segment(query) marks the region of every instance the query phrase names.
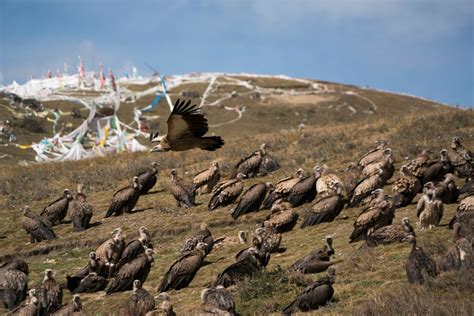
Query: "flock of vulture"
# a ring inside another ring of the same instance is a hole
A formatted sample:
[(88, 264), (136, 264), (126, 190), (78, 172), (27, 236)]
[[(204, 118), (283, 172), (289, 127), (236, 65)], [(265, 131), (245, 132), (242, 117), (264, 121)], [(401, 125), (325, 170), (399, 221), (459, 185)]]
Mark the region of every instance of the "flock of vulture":
[[(270, 173), (280, 168), (277, 160), (268, 153), (266, 144), (236, 164), (227, 180), (221, 180), (219, 161), (213, 161), (210, 168), (198, 173), (191, 181), (181, 178), (174, 168), (170, 174), (169, 190), (176, 200), (178, 207), (190, 208), (196, 205), (194, 196), (209, 194), (209, 212), (232, 204), (230, 214), (234, 220), (246, 213), (270, 210), (268, 217), (251, 237), (251, 246), (243, 249), (236, 254), (234, 262), (220, 272), (201, 293), (203, 313), (223, 315), (237, 315), (233, 298), (227, 288), (238, 284), (266, 267), (273, 253), (279, 251), (282, 235), (294, 229), (300, 215), (293, 209), (307, 203), (313, 203), (301, 222), (300, 229), (334, 221), (345, 207), (363, 207), (355, 221), (348, 242), (363, 241), (370, 247), (397, 242), (411, 243), (411, 251), (407, 259), (406, 270), (408, 282), (423, 284), (429, 277), (434, 278), (440, 271), (457, 270), (472, 266), (474, 259), (472, 248), (474, 216), (474, 155), (455, 136), (449, 150), (443, 149), (435, 159), (427, 149), (414, 159), (401, 166), (398, 178), (392, 181), (392, 195), (384, 193), (384, 186), (395, 173), (393, 153), (385, 141), (377, 141), (376, 146), (356, 163), (351, 163), (343, 172), (332, 172), (325, 166), (315, 166), (310, 175), (301, 169), (274, 184), (258, 182), (245, 189), (244, 179)], [(121, 229), (114, 230), (111, 237), (90, 254), (86, 266), (71, 276), (62, 285), (55, 280), (53, 271), (47, 269), (42, 283), (28, 290), (28, 264), (19, 258), (0, 265), (0, 293), (7, 308), (19, 315), (69, 315), (82, 309), (79, 293), (92, 293), (105, 290), (107, 295), (125, 291), (133, 291), (126, 303), (126, 315), (146, 315), (158, 311), (166, 315), (175, 315), (168, 291), (187, 288), (203, 265), (206, 257), (221, 240), (214, 239), (204, 222), (197, 233), (184, 241), (179, 255), (162, 278), (155, 297), (142, 287), (152, 267), (153, 259), (152, 237), (146, 227), (140, 227), (137, 238), (127, 243)], [(75, 195), (65, 189), (64, 195), (49, 205), (38, 216), (27, 206), (23, 207), (23, 228), (31, 237), (31, 243), (57, 238), (53, 227), (62, 223), (68, 212), (75, 230), (89, 229), (93, 210), (80, 185)], [(283, 310), (283, 314), (316, 309), (330, 301), (333, 295), (336, 270), (331, 236), (327, 236), (325, 245), (297, 261), (287, 269), (289, 273), (318, 273), (327, 271), (327, 275), (307, 287)], [(396, 209), (411, 204), (420, 192), (416, 208), (419, 229), (430, 229), (439, 225), (445, 204), (456, 203), (463, 196), (449, 227), (454, 230), (454, 242), (446, 254), (434, 260), (417, 246), (415, 232), (407, 217), (400, 223), (393, 223)], [(140, 197), (150, 191), (157, 182), (159, 165), (154, 163), (149, 170), (134, 177), (131, 185), (121, 189), (115, 193), (105, 217), (116, 216), (132, 212)], [(62, 306), (63, 289), (69, 290), (73, 295), (72, 303)], [(455, 176), (467, 180), (461, 189), (455, 185)], [(239, 232), (239, 241), (246, 244), (248, 237), (246, 232)], [(155, 299), (164, 300), (159, 308), (155, 307)]]

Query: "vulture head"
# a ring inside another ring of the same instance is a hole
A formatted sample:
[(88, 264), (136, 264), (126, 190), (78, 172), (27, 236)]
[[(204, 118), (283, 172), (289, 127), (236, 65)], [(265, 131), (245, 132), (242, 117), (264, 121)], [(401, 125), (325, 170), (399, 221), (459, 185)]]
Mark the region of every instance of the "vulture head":
[(272, 189), (274, 189), (274, 187), (273, 183), (269, 182), (266, 182), (265, 185), (267, 190)]
[(262, 156), (266, 155), (266, 148), (270, 147), (265, 143), (262, 143), (259, 149), (259, 151)]
[(212, 165), (215, 170), (219, 170), (220, 166), (219, 167), (219, 162), (216, 160), (215, 159), (212, 163)]
[(208, 225), (204, 222), (203, 221), (200, 225), (200, 230), (202, 230), (203, 231), (208, 229)]
[(421, 153), (421, 156), (428, 156), (429, 158), (430, 154), (432, 154), (432, 151), (428, 149), (423, 149)]
[(133, 283), (133, 291), (135, 292), (140, 289), (141, 289), (142, 285), (141, 287), (141, 282), (138, 280), (134, 280)]
[(156, 299), (160, 299), (164, 301), (168, 301), (167, 302), (171, 301), (171, 297), (170, 296), (167, 292), (163, 292), (159, 294), (156, 298)]
[(257, 248), (260, 249), (261, 246), (263, 242), (262, 237), (258, 234), (257, 234), (253, 236), (252, 241), (252, 245)]
[(375, 196), (381, 198), (379, 197), (383, 197), (384, 193), (384, 190), (380, 188), (378, 189), (377, 189), (371, 192), (371, 194)]
[(333, 283), (335, 282), (336, 274), (336, 270), (334, 266), (332, 266), (327, 269), (327, 274), (332, 284)]
[(313, 168), (313, 171), (316, 178), (320, 178), (327, 170), (329, 168), (325, 165), (321, 166), (318, 165)]
[(433, 194), (435, 187), (433, 182), (426, 182), (428, 183), (424, 184), (423, 190), (425, 193), (432, 192)]
[(132, 187), (133, 189), (137, 189), (138, 191), (139, 186), (138, 177), (136, 176), (134, 176), (132, 182)]
[(443, 184), (447, 184), (445, 185), (452, 183), (454, 184), (454, 178), (453, 174), (449, 173), (448, 172), (445, 176), (445, 178), (443, 182), (445, 183)]
[(375, 143), (377, 146), (376, 148), (379, 149), (385, 149), (387, 145), (387, 142), (384, 140), (376, 140)]
[(209, 245), (203, 242), (198, 242), (197, 246), (196, 244), (196, 249), (197, 249), (205, 253), (207, 249), (208, 246)]
[(152, 172), (155, 174), (159, 173), (158, 172), (158, 170), (160, 166), (160, 164), (156, 162), (153, 162), (151, 166)]
[(122, 233), (122, 229), (119, 227), (117, 228), (115, 228), (111, 233), (111, 235), (115, 235), (113, 236), (120, 235)]
[(77, 189), (77, 193), (80, 194), (84, 194), (84, 185), (82, 184), (78, 184)]
[(89, 258), (93, 260), (96, 260), (97, 256), (96, 258), (96, 253), (94, 252), (90, 252), (89, 254)]
[(21, 208), (20, 209), (20, 210), (22, 213), (24, 215), (32, 210), (31, 209), (29, 206), (30, 205), (26, 205)]
[(69, 190), (68, 189), (64, 189), (63, 194), (64, 192), (64, 196), (68, 201), (69, 199), (69, 201), (73, 199), (73, 197)]
[(440, 152), (440, 159), (443, 163), (444, 162), (448, 160), (448, 153), (447, 149), (442, 149)]
[(146, 226), (142, 226), (140, 227), (139, 228), (139, 232), (140, 234), (145, 233), (149, 232), (148, 231), (147, 227)]
[(37, 297), (37, 291), (36, 289), (32, 289), (28, 291), (29, 299), (29, 304), (37, 305), (39, 302), (38, 298)]
[(247, 177), (246, 176), (246, 175), (242, 173), (238, 173), (237, 176), (237, 178), (241, 180)]
[(411, 245), (411, 247), (412, 251), (416, 250), (417, 246), (416, 248), (416, 237), (413, 235), (409, 235), (406, 239)]
[(170, 172), (171, 178), (173, 181), (177, 176), (178, 174), (176, 169), (172, 169)]
[(82, 309), (82, 305), (80, 297), (78, 294), (74, 294), (73, 296), (73, 300), (72, 301), (75, 308), (74, 307), (74, 311), (81, 311)]
[(303, 178), (304, 174), (304, 169), (300, 168), (298, 170), (297, 168), (296, 175), (295, 173), (296, 177), (301, 178)]
[(455, 149), (459, 146), (461, 145), (460, 142), (460, 138), (456, 136), (454, 137), (453, 138), (451, 148)]
[(402, 165), (400, 169), (400, 172), (401, 174), (406, 176), (409, 175), (409, 170), (407, 165)]
[(243, 244), (247, 242), (247, 232), (245, 231), (239, 231), (238, 234), (239, 241), (242, 245)]
[(48, 280), (51, 280), (53, 277), (53, 270), (51, 269), (46, 269), (44, 273), (45, 277), (44, 275), (43, 283), (44, 282)]
[(149, 262), (153, 262), (154, 261), (153, 256), (154, 252), (152, 248), (146, 248), (145, 253), (145, 254), (147, 257)]
[[(413, 227), (411, 225), (410, 221), (408, 217), (404, 217), (402, 220), (402, 225), (406, 233), (414, 233)], [(406, 241), (405, 239), (404, 241)]]

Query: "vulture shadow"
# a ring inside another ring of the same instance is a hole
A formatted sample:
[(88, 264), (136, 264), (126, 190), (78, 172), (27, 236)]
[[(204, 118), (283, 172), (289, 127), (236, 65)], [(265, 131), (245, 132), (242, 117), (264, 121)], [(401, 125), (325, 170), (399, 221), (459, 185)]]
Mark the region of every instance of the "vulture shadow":
[(99, 221), (97, 221), (93, 223), (89, 223), (89, 227), (88, 228), (96, 227), (101, 225), (103, 223)]
[(164, 192), (165, 192), (165, 190), (163, 187), (162, 189), (158, 189), (154, 191), (150, 191), (143, 195), (150, 195), (159, 193)]
[(272, 252), (277, 253), (282, 253), (286, 252), (287, 248), (283, 247), (280, 247), (278, 248), (274, 251)]
[(132, 210), (134, 211), (129, 213), (129, 214), (133, 214), (143, 212), (147, 210), (151, 210), (155, 208), (152, 207), (145, 207), (147, 208), (136, 209)]
[(214, 262), (215, 264), (215, 262), (204, 260), (201, 265), (201, 267), (213, 264)]

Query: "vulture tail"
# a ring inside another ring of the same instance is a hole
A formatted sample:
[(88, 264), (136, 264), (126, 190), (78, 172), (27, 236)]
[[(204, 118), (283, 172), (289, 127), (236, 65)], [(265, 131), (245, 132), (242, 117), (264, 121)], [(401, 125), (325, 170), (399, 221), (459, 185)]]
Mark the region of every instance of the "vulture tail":
[(283, 315), (290, 315), (294, 312), (296, 305), (295, 307), (296, 300), (294, 301), (284, 308), (282, 312)]
[(219, 205), (219, 195), (217, 194), (213, 196), (210, 201), (208, 205), (208, 209), (211, 210), (212, 210), (216, 209)]
[(67, 277), (66, 275), (67, 281), (66, 286), (68, 290), (72, 293), (74, 292), (74, 291), (79, 285), (81, 281), (84, 277), (72, 277), (68, 275)]
[(351, 243), (362, 240), (367, 239), (365, 238), (364, 237), (364, 230), (355, 228), (352, 233), (350, 237), (349, 236), (350, 240), (349, 243)]
[(159, 293), (166, 292), (171, 288), (169, 282), (168, 284), (169, 272), (167, 272), (164, 276), (162, 282), (157, 289), (158, 294)]
[(233, 210), (231, 214), (231, 215), (234, 220), (238, 218), (241, 215), (247, 213), (248, 209), (248, 207), (241, 206), (239, 203)]
[(202, 137), (201, 139), (200, 148), (209, 151), (215, 151), (215, 150), (220, 148), (224, 145), (224, 141), (221, 137), (217, 136), (212, 136), (208, 137)]
[(118, 203), (113, 202), (110, 206), (104, 218), (107, 218), (113, 215), (119, 211), (120, 210), (119, 205), (117, 205)]

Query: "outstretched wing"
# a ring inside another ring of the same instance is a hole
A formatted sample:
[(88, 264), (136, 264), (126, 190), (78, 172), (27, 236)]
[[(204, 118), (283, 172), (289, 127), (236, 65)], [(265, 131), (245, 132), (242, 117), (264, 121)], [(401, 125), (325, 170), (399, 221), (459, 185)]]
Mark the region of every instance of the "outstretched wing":
[(167, 121), (168, 127), (168, 131), (167, 138), (171, 145), (177, 142), (183, 141), (189, 138), (200, 137), (204, 135), (208, 132), (208, 121), (197, 106), (198, 105), (190, 105), (192, 101), (182, 101), (181, 103), (179, 99), (176, 102), (172, 112)]

